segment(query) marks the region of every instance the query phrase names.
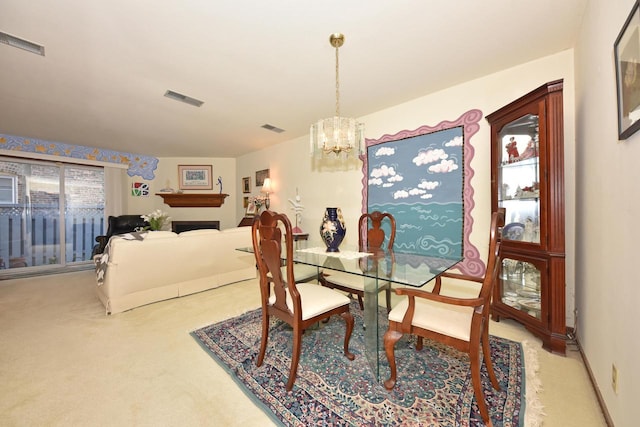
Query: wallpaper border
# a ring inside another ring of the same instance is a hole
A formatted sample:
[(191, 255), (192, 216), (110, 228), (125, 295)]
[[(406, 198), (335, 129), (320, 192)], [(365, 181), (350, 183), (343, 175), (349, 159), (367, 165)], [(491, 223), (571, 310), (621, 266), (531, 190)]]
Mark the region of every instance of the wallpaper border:
[(10, 135), (0, 134), (0, 149), (4, 149), (12, 151), (33, 153), (87, 160), (118, 164), (123, 164), (128, 165), (127, 174), (132, 177), (138, 176), (151, 181), (155, 176), (154, 172), (158, 164), (158, 159), (154, 157), (110, 150), (93, 147), (74, 145), (64, 143)]

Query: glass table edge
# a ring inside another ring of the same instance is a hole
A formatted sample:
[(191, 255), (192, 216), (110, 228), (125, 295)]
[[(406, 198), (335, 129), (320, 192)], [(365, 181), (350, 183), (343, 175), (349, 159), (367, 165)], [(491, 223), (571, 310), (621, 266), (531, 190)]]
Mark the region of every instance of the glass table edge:
[[(324, 269), (359, 275), (367, 278), (381, 280), (401, 285), (406, 285), (414, 287), (421, 287), (439, 275), (463, 261), (464, 257), (439, 257), (413, 253), (383, 251), (384, 256), (372, 254), (357, 258), (343, 259), (325, 254), (312, 253), (294, 250), (294, 262)], [(364, 268), (356, 268), (354, 264), (361, 264), (366, 261), (379, 265), (385, 264), (387, 268), (382, 271), (378, 268), (368, 270)], [(253, 247), (241, 247), (235, 249), (242, 252), (253, 253)], [(402, 269), (403, 274), (398, 273), (398, 268)], [(407, 268), (412, 269), (408, 275)], [(389, 270), (394, 272), (388, 275)]]

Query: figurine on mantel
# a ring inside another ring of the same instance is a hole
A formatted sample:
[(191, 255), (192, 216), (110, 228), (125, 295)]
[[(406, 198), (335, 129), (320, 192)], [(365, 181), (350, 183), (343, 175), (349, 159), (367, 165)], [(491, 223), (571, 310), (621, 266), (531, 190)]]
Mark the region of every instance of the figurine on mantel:
[(295, 234), (302, 234), (303, 232), (299, 226), (302, 222), (301, 214), (305, 207), (301, 203), (301, 198), (298, 193), (298, 189), (296, 186), (296, 194), (295, 199), (288, 199), (288, 202), (292, 205), (291, 209), (294, 211), (295, 217), (295, 226), (292, 231)]
[(220, 175), (217, 180), (217, 184), (220, 188), (220, 194), (222, 194), (223, 187), (222, 184), (222, 179)]
[(175, 189), (171, 188), (170, 180), (167, 179), (166, 182), (165, 188), (160, 189), (159, 192), (162, 193), (173, 193)]

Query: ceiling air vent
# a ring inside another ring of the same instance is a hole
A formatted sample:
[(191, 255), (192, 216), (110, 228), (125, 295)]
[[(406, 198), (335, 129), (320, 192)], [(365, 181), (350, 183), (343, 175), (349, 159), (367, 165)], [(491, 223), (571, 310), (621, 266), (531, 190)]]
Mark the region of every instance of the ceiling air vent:
[(268, 124), (265, 124), (261, 126), (263, 128), (277, 133), (281, 133), (285, 131), (272, 125)]
[(164, 95), (164, 96), (174, 100), (182, 102), (193, 106), (200, 107), (204, 102), (199, 100), (179, 93), (169, 90), (167, 90)]
[(19, 38), (3, 32), (0, 32), (0, 43), (6, 44), (17, 48), (25, 50), (29, 52), (43, 56), (45, 56), (44, 51), (44, 46), (39, 45)]

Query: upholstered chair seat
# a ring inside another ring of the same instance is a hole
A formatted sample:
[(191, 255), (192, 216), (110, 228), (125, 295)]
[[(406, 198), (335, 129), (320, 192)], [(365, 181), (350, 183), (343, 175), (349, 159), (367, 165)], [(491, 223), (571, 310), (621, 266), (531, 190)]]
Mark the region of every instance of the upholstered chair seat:
[[(349, 298), (345, 295), (338, 293), (327, 288), (310, 283), (299, 283), (295, 286), (300, 294), (302, 313), (302, 320), (306, 320), (320, 314), (334, 309), (350, 302)], [(286, 300), (287, 306), (292, 312), (294, 308), (293, 301), (288, 290), (286, 292)], [(269, 299), (269, 304), (274, 305), (276, 298), (274, 293)]]
[[(411, 321), (411, 326), (433, 331), (443, 335), (450, 336), (465, 341), (470, 341), (470, 326), (474, 308), (465, 306), (454, 306), (450, 304), (416, 298), (415, 303), (416, 306), (414, 315)], [(402, 323), (404, 317), (409, 306), (408, 299), (404, 299), (393, 308), (389, 314), (389, 320), (400, 323)]]

